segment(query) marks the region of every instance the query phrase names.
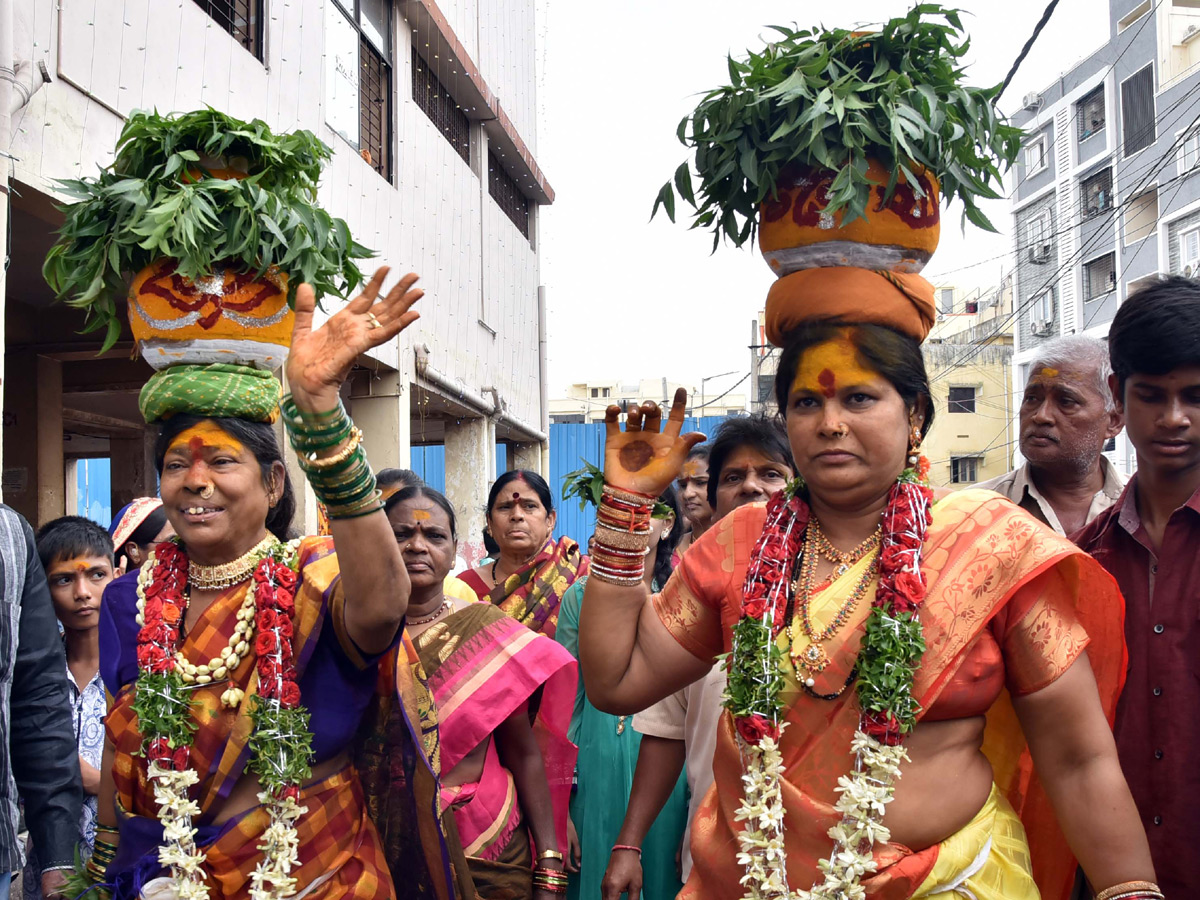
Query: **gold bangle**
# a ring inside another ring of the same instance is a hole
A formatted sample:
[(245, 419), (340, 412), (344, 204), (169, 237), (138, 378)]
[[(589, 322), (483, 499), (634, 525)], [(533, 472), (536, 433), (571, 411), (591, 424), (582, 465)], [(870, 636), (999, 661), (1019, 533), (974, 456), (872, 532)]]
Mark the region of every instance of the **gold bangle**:
[(1093, 900), (1110, 900), (1120, 894), (1137, 891), (1150, 891), (1161, 895), (1161, 889), (1157, 884), (1146, 881), (1132, 881), (1108, 887), (1097, 894)]
[(317, 472), (335, 467), (349, 459), (358, 448), (363, 438), (363, 432), (356, 426), (352, 426), (349, 439), (339, 452), (328, 457), (313, 458), (301, 455), (300, 459), (302, 467), (309, 472)]
[(554, 859), (561, 863), (565, 859), (562, 853), (556, 850), (545, 850), (540, 853), (538, 857), (539, 861), (547, 859)]

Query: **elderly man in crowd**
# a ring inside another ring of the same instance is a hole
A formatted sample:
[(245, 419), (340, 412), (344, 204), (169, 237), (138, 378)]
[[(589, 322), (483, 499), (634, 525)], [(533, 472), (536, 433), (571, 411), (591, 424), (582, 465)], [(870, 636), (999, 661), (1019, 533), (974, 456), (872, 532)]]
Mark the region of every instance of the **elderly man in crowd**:
[(1058, 532), (1067, 536), (1081, 529), (1116, 501), (1123, 488), (1123, 480), (1102, 453), (1105, 443), (1119, 433), (1124, 423), (1107, 383), (1111, 371), (1107, 347), (1100, 341), (1080, 336), (1066, 336), (1045, 343), (1032, 363), (1020, 410), (1019, 448), (1026, 462), (1015, 470), (976, 486), (1001, 493)]

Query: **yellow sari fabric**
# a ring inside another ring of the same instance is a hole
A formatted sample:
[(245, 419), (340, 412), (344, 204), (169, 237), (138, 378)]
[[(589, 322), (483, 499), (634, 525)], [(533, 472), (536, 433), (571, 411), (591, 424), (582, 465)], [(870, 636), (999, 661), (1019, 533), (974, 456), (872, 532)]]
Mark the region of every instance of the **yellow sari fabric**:
[[(1091, 657), (1105, 710), (1111, 718), (1124, 668), (1121, 597), (1110, 577), (1086, 555), (1008, 501), (989, 491), (962, 491), (935, 503), (922, 561), (930, 592), (920, 615), (927, 648), (913, 690), (925, 710), (934, 705), (987, 625), (998, 615), (1011, 625), (1002, 646), (1006, 688), (989, 709), (984, 751), (992, 765), (1000, 796), (1019, 814), (1028, 832), (1034, 875), (1044, 897), (1066, 897), (1076, 867), (1037, 779), (1011, 705), (1011, 693), (1027, 694), (1056, 680), (1091, 642)], [(820, 880), (816, 863), (833, 849), (827, 831), (836, 821), (836, 780), (851, 769), (850, 742), (860, 716), (852, 686), (833, 701), (815, 699), (801, 691), (789, 663), (784, 664), (787, 729), (780, 744), (786, 770), (783, 787), (788, 883), (792, 889), (807, 889)], [(740, 616), (745, 573), (765, 519), (764, 506), (739, 508), (696, 542), (654, 604), (660, 618), (682, 646), (706, 661), (729, 649), (730, 628)], [(694, 870), (680, 897), (686, 900), (714, 900), (741, 895), (734, 817), (740, 801), (741, 760), (731, 719), (726, 713), (719, 724), (714, 765), (715, 787), (704, 800), (693, 823)], [(862, 881), (868, 896), (882, 900), (913, 899), (932, 876), (957, 865), (952, 844), (958, 835), (940, 845), (915, 852), (896, 843), (875, 846), (876, 874)], [(863, 601), (836, 636), (824, 645), (831, 662), (815, 679), (814, 692), (834, 695), (846, 685), (856, 660), (869, 604)], [(822, 591), (815, 618), (818, 630), (849, 597), (862, 564)]]

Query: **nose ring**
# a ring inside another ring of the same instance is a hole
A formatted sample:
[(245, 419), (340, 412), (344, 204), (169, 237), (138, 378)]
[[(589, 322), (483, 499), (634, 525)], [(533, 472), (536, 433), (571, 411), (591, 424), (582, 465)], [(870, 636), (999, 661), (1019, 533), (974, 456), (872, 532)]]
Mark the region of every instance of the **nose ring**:
[(200, 493), (201, 499), (209, 499), (213, 496), (215, 489), (214, 485), (208, 482)]

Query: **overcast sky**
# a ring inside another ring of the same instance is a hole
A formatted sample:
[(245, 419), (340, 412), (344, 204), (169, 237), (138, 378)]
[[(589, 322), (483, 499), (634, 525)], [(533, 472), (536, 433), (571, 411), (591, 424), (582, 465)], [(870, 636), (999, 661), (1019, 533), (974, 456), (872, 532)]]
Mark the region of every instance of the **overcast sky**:
[[(748, 372), (750, 326), (774, 277), (756, 249), (723, 246), (712, 256), (710, 234), (648, 215), (658, 189), (686, 156), (675, 136), (676, 124), (693, 108), (699, 94), (727, 79), (725, 53), (761, 46), (769, 23), (844, 26), (882, 21), (910, 7), (899, 0), (847, 0), (829, 4), (800, 0), (613, 0), (599, 5), (567, 0), (538, 0), (539, 112), (538, 161), (558, 195), (554, 204), (542, 210), (540, 230), (543, 283), (548, 287), (550, 396), (561, 396), (571, 382), (606, 379), (628, 382), (661, 377), (697, 385), (702, 377), (737, 370), (737, 375), (708, 381), (705, 392), (712, 398)], [(1107, 3), (1102, 0), (1063, 0), (1004, 96), (1001, 107), (1011, 113), (1025, 93), (1041, 89), (1108, 40)], [(964, 23), (972, 38), (971, 82), (982, 85), (1000, 82), (1043, 11), (1045, 0), (966, 0)], [(924, 273), (933, 280), (975, 287), (995, 284), (1010, 251), (1008, 203), (994, 201), (985, 210), (1003, 235), (989, 235), (972, 227), (962, 236), (959, 210), (944, 211), (940, 249)]]

